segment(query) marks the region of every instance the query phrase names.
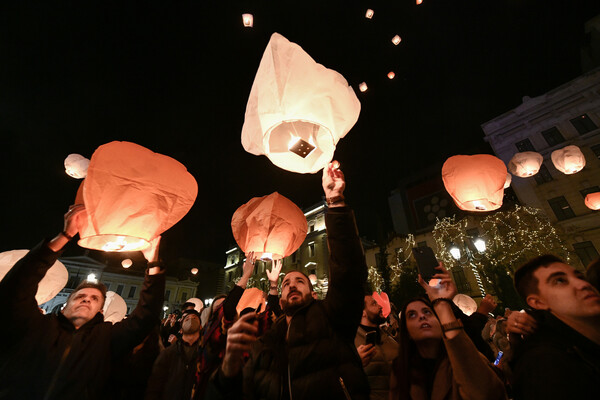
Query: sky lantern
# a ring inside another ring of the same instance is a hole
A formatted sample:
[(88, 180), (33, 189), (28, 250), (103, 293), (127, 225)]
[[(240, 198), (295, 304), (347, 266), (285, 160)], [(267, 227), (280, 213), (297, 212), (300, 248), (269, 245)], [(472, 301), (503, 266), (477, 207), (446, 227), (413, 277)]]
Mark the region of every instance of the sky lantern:
[(508, 189), (506, 188), (510, 187), (512, 180), (512, 175), (509, 173), (507, 173), (506, 180), (504, 185), (504, 189)]
[(600, 192), (596, 192), (588, 194), (587, 194), (585, 198), (585, 205), (589, 208), (593, 210), (600, 210)]
[[(48, 271), (38, 285), (37, 291), (35, 297), (37, 304), (40, 305), (54, 298), (65, 286), (68, 280), (68, 272), (64, 265), (59, 261), (56, 261)], [(30, 251), (28, 250), (13, 250), (0, 253), (0, 279), (1, 281), (14, 265)]]
[(107, 291), (106, 295), (106, 299), (103, 308), (104, 321), (114, 324), (121, 321), (127, 313), (127, 305), (123, 298), (119, 295), (113, 291)]
[(245, 13), (243, 14), (242, 15), (242, 20), (244, 27), (253, 27), (253, 15), (249, 13)]
[(393, 79), (394, 79), (395, 75), (396, 74), (392, 71), (390, 71), (387, 75), (387, 76), (390, 80)]
[(233, 235), (241, 250), (246, 254), (253, 251), (256, 258), (269, 258), (275, 260), (286, 257), (294, 253), (304, 241), (308, 228), (306, 219), (302, 211), (291, 200), (275, 192), (267, 196), (253, 198), (248, 202), (237, 209), (233, 215), (231, 223)]
[(359, 84), (359, 89), (361, 92), (365, 92), (368, 88), (367, 84), (365, 83), (367, 82), (363, 82)]
[(561, 149), (553, 151), (551, 154), (552, 161), (557, 170), (567, 175), (576, 173), (582, 170), (586, 164), (585, 158), (578, 146), (570, 145)]
[(86, 176), (90, 160), (78, 154), (69, 154), (64, 161), (65, 171), (68, 175), (74, 178), (78, 179), (82, 179)]
[(242, 311), (247, 308), (251, 308), (255, 310), (261, 305), (261, 311), (265, 311), (266, 302), (262, 290), (252, 287), (254, 288), (249, 288), (244, 291), (236, 307), (236, 310), (238, 314)]
[(416, 4), (419, 5), (421, 5), (423, 2), (423, 0), (416, 0)]
[(367, 9), (365, 15), (366, 18), (368, 19), (372, 19), (374, 15), (374, 11), (371, 9)]
[(537, 174), (543, 162), (543, 156), (536, 152), (529, 152), (524, 152), (516, 153), (509, 162), (508, 167), (510, 173), (516, 176), (525, 178), (526, 177), (530, 177)]
[(387, 317), (391, 312), (391, 308), (390, 301), (388, 296), (385, 292), (381, 292), (381, 294), (377, 293), (378, 292), (373, 292), (372, 296), (376, 301), (382, 308), (382, 313), (384, 318), (388, 318)]
[(195, 201), (198, 189), (196, 181), (181, 163), (167, 156), (156, 153), (134, 143), (116, 141), (100, 146), (92, 155), (87, 177), (81, 184), (77, 194), (76, 204), (84, 204), (86, 208), (87, 218), (82, 219), (82, 224), (79, 228), (80, 239), (78, 243), (82, 247), (106, 251), (130, 251), (141, 250), (149, 246), (150, 241), (168, 229), (185, 216)]
[(401, 43), (401, 37), (399, 35), (395, 35), (391, 40), (393, 44), (397, 46), (398, 45)]
[(189, 271), (194, 275), (198, 274), (199, 271), (198, 268), (193, 268)]
[(123, 259), (121, 263), (123, 268), (127, 269), (131, 267), (133, 264), (132, 260), (130, 259)]
[(448, 158), (442, 168), (442, 177), (446, 189), (460, 209), (470, 211), (491, 211), (499, 208), (502, 204), (507, 171), (506, 167), (502, 161), (496, 157), (485, 154), (477, 155), (459, 155)]
[(289, 171), (303, 173), (314, 173), (320, 170), (332, 160), (336, 145), (357, 122), (360, 111), (360, 103), (354, 92), (342, 75), (317, 63), (298, 45), (289, 41), (279, 33), (273, 33), (262, 58), (249, 96), (241, 138), (244, 149), (250, 153), (257, 155), (266, 155), (276, 166)]
[(195, 304), (194, 305), (194, 310), (198, 312), (201, 312), (204, 307), (204, 304), (202, 300), (198, 298), (190, 298), (185, 301)]
[(454, 303), (464, 314), (468, 316), (473, 314), (478, 308), (477, 304), (475, 300), (469, 296), (464, 294), (458, 294), (452, 299)]

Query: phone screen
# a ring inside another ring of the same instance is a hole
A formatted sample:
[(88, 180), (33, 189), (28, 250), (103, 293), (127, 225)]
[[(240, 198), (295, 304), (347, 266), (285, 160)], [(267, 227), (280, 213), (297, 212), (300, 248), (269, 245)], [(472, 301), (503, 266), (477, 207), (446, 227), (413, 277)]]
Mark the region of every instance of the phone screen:
[(376, 332), (374, 331), (370, 332), (367, 332), (366, 335), (366, 344), (371, 344), (375, 345), (376, 343)]
[(439, 264), (432, 249), (426, 246), (421, 247), (416, 247), (412, 249), (413, 255), (417, 263), (418, 268), (421, 275), (423, 279), (427, 282), (437, 273), (435, 269)]

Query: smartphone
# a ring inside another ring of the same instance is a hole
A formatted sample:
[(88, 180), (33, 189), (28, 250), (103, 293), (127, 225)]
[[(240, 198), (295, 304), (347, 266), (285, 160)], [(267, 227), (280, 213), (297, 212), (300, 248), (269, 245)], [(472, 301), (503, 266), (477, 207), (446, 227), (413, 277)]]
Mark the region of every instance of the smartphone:
[(365, 336), (366, 336), (366, 345), (371, 344), (375, 345), (376, 343), (376, 337), (377, 335), (375, 331), (370, 331), (372, 332), (367, 332)]
[(417, 264), (419, 272), (423, 279), (428, 283), (437, 272), (435, 268), (439, 265), (439, 263), (435, 256), (434, 252), (429, 246), (418, 247), (412, 248), (412, 252)]
[(497, 356), (494, 362), (495, 367), (496, 366), (499, 365), (501, 358), (502, 360), (503, 352), (501, 351), (499, 351)]

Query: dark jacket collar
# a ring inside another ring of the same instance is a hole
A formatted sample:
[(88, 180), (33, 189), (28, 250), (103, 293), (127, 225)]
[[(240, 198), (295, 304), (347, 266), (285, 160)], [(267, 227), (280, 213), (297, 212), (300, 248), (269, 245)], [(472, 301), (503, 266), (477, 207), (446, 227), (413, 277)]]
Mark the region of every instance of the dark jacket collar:
[[(65, 317), (62, 312), (57, 312), (57, 318), (59, 323), (62, 328), (68, 331), (73, 332), (78, 330), (75, 327), (72, 322)], [(102, 313), (98, 312), (90, 321), (81, 326), (79, 330), (87, 329), (103, 322), (104, 322), (104, 317)]]

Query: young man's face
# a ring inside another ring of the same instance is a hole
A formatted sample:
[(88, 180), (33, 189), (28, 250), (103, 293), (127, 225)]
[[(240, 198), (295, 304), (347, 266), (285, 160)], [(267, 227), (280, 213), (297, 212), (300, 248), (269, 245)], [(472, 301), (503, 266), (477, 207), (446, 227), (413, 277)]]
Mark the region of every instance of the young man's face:
[(583, 273), (566, 264), (557, 262), (544, 267), (538, 268), (533, 275), (538, 281), (538, 294), (530, 294), (527, 298), (528, 305), (536, 309), (548, 310), (560, 318), (579, 318), (596, 317), (600, 316), (600, 294), (590, 283), (585, 280)]
[(385, 322), (385, 318), (383, 316), (383, 311), (381, 305), (371, 296), (364, 296), (364, 302), (363, 317), (367, 319), (371, 324), (379, 325)]
[(77, 319), (84, 322), (84, 323), (92, 319), (97, 313), (102, 311), (104, 300), (102, 293), (100, 290), (93, 288), (83, 288), (72, 295), (67, 302), (67, 304), (62, 312), (65, 317), (70, 320)]
[(297, 272), (289, 272), (284, 278), (282, 282), (282, 292), (280, 302), (281, 307), (284, 312), (289, 315), (299, 308), (310, 302), (312, 295), (309, 284), (308, 278), (301, 273)]

